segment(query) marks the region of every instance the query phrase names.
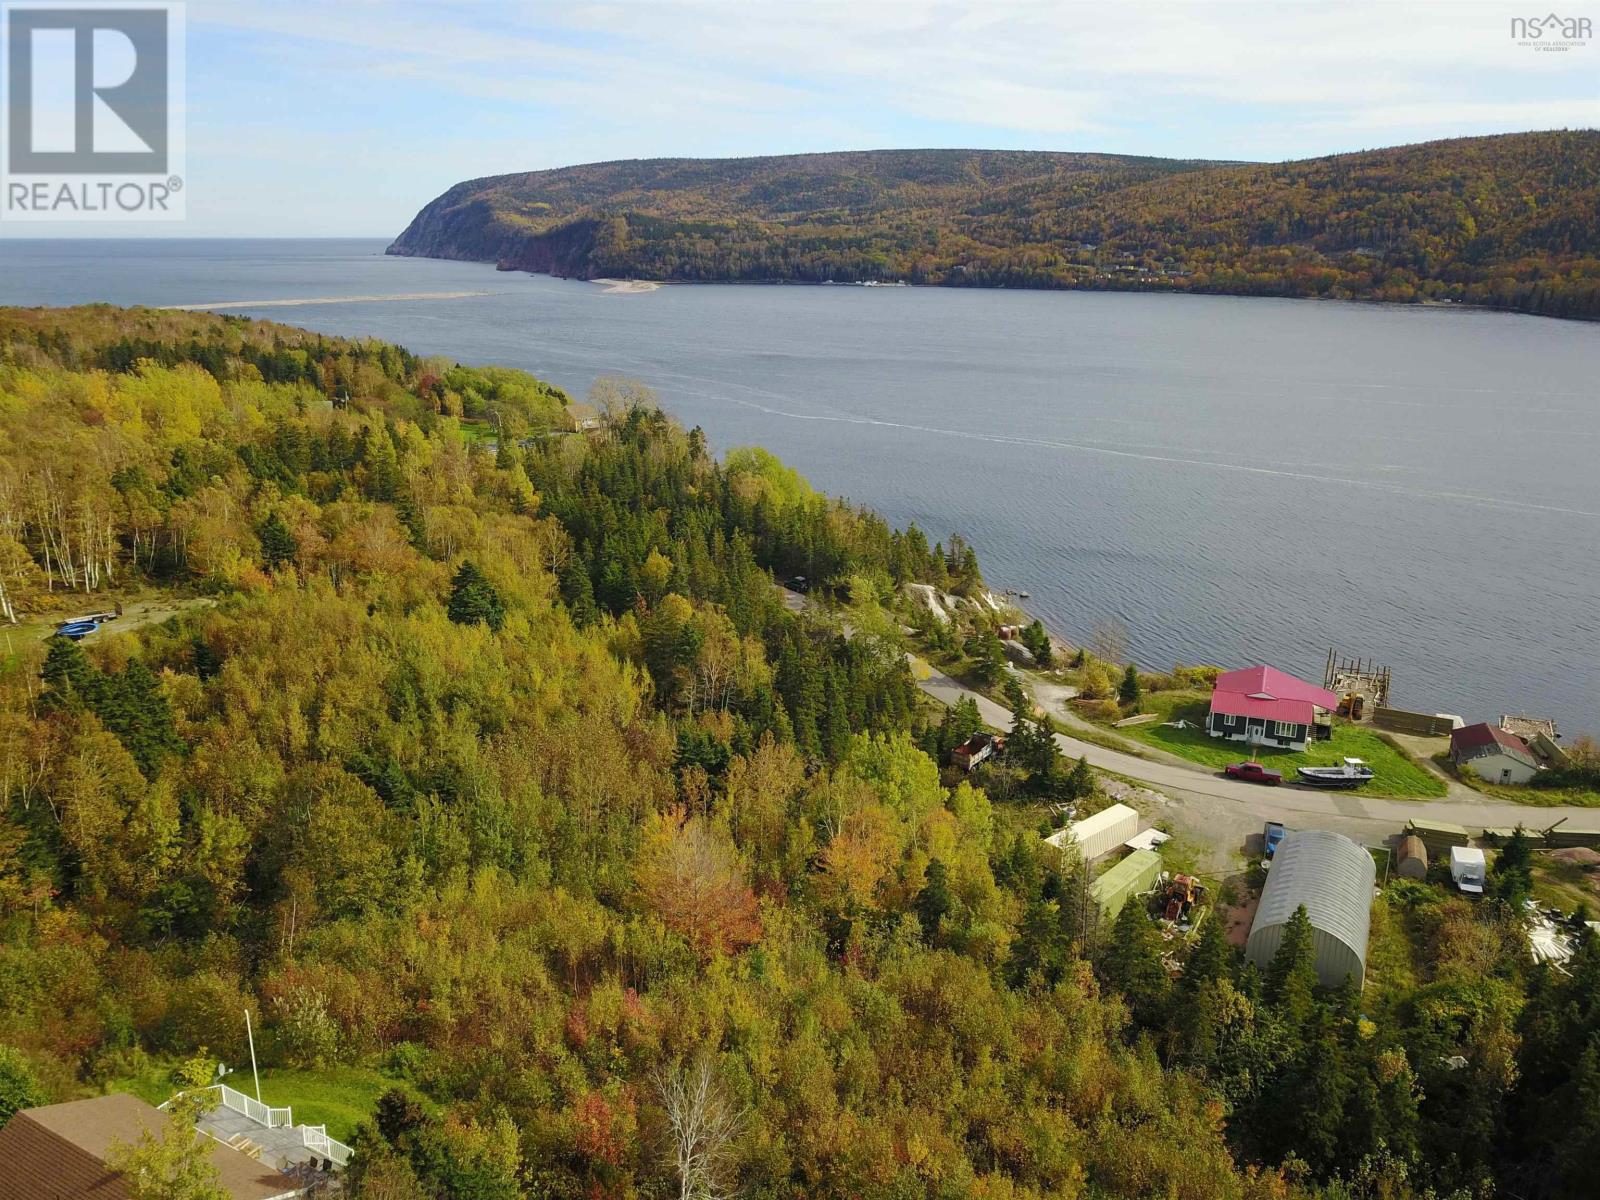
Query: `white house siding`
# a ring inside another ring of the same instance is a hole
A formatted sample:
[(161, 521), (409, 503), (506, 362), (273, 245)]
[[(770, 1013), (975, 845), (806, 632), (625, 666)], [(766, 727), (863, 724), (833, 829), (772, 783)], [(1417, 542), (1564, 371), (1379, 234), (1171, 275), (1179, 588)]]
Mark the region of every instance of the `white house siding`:
[(1466, 759), (1462, 765), (1464, 769), (1471, 770), (1489, 783), (1507, 783), (1520, 785), (1530, 782), (1537, 773), (1537, 769), (1508, 754), (1496, 753)]

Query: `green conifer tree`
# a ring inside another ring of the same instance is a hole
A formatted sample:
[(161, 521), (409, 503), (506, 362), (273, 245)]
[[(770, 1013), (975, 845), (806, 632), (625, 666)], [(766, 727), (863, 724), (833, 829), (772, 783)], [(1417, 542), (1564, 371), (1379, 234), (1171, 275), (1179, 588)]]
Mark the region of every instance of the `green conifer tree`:
[(1532, 894), (1532, 852), (1531, 845), (1521, 825), (1518, 825), (1500, 850), (1493, 867), (1490, 890), (1493, 896), (1515, 913), (1521, 913), (1525, 902)]
[(1119, 701), (1125, 706), (1135, 706), (1139, 703), (1142, 696), (1142, 691), (1137, 669), (1131, 662), (1126, 668), (1119, 686), (1118, 695)]
[[(1097, 787), (1095, 778), (1085, 756), (1081, 756), (1066, 778), (1064, 786), (1066, 795), (1073, 800), (1087, 799), (1095, 794)], [(1052, 746), (1054, 741), (1052, 736)]]
[(299, 552), (298, 541), (280, 516), (276, 512), (269, 514), (257, 532), (261, 545), (263, 563), (270, 572), (287, 563), (293, 563)]
[(1202, 984), (1220, 979), (1232, 979), (1232, 954), (1221, 919), (1213, 911), (1208, 913), (1197, 934), (1177, 984), (1178, 993), (1190, 998), (1198, 992)]
[(574, 623), (580, 627), (588, 626), (598, 619), (599, 614), (586, 562), (575, 553), (563, 567), (560, 575), (562, 596)]
[(406, 490), (401, 493), (396, 503), (396, 513), (413, 547), (425, 553), (427, 545), (426, 526), (421, 507), (410, 491)]
[(1267, 968), (1264, 992), (1267, 1002), (1285, 1018), (1291, 1038), (1298, 1041), (1303, 1026), (1313, 1011), (1315, 990), (1317, 983), (1311, 923), (1305, 906), (1300, 905), (1285, 924), (1281, 942)]
[(915, 898), (915, 909), (922, 927), (924, 939), (930, 943), (937, 941), (941, 923), (954, 904), (948, 887), (948, 870), (940, 859), (934, 858), (929, 862), (925, 872), (926, 881), (924, 886)]
[(177, 731), (171, 709), (156, 677), (140, 659), (132, 659), (120, 674), (106, 680), (100, 691), (96, 711), (105, 726), (119, 738), (138, 764), (146, 778), (153, 778), (166, 755), (183, 753), (184, 744)]
[(1041, 621), (1036, 619), (1023, 629), (1019, 638), (1040, 666), (1048, 667), (1052, 664), (1053, 652), (1049, 635)]
[(1131, 898), (1123, 906), (1116, 918), (1102, 954), (1101, 973), (1107, 983), (1125, 998), (1137, 1027), (1145, 1032), (1165, 1029), (1170, 979), (1161, 958), (1161, 939), (1141, 899)]
[(47, 689), (46, 699), (51, 703), (63, 707), (92, 704), (99, 687), (101, 678), (100, 672), (90, 663), (81, 645), (76, 640), (56, 635), (48, 640), (45, 660), (41, 670), (41, 678)]
[(477, 566), (469, 560), (464, 561), (454, 577), (447, 611), (451, 621), (460, 624), (485, 624), (493, 631), (499, 632), (504, 620), (504, 604), (497, 590)]

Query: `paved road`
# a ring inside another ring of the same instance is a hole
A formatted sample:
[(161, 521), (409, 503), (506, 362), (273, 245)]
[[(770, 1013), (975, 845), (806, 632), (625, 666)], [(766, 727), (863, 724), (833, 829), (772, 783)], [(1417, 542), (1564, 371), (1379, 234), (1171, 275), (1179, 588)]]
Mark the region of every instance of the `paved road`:
[[(1562, 829), (1600, 832), (1600, 809), (1524, 806), (1483, 797), (1409, 801), (1363, 796), (1353, 792), (1320, 790), (1289, 784), (1273, 788), (1233, 780), (1202, 766), (1150, 760), (1057, 733), (1056, 742), (1070, 758), (1086, 757), (1091, 766), (1141, 783), (1168, 795), (1175, 803), (1170, 816), (1198, 839), (1226, 855), (1271, 818), (1288, 824), (1331, 829), (1374, 842), (1398, 833), (1411, 816), (1456, 824), (1471, 828), (1524, 826), (1540, 830), (1564, 819)], [(925, 693), (947, 705), (970, 696), (986, 724), (1007, 731), (1014, 723), (1011, 711), (934, 668), (916, 682)], [(798, 613), (805, 605), (804, 597), (782, 588), (785, 605)]]
[[(1533, 807), (1489, 799), (1410, 801), (1362, 796), (1352, 792), (1324, 791), (1290, 784), (1274, 789), (1233, 780), (1200, 766), (1188, 767), (1138, 757), (1058, 733), (1055, 738), (1065, 754), (1073, 758), (1086, 757), (1090, 765), (1155, 787), (1242, 804), (1257, 812), (1279, 814), (1333, 815), (1397, 825), (1414, 816), (1470, 826), (1502, 827), (1518, 824), (1541, 828), (1567, 817), (1564, 828), (1600, 831), (1600, 810), (1566, 807)], [(928, 678), (918, 682), (923, 691), (948, 705), (965, 696), (973, 698), (986, 724), (1008, 730), (1014, 722), (1011, 711), (934, 669)]]

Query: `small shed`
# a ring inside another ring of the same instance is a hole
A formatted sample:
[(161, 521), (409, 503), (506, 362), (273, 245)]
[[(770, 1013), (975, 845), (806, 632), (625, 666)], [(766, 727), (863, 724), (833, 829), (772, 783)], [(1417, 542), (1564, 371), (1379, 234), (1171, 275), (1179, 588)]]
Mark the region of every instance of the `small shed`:
[(1091, 884), (1091, 894), (1107, 921), (1113, 921), (1129, 899), (1147, 892), (1153, 888), (1160, 874), (1162, 862), (1159, 854), (1152, 850), (1136, 850), (1110, 868)]
[(1413, 834), (1403, 837), (1398, 846), (1396, 871), (1399, 876), (1416, 880), (1422, 880), (1426, 878), (1429, 862), (1428, 851), (1421, 838)]
[(1451, 758), (1460, 770), (1468, 771), (1491, 783), (1522, 785), (1531, 781), (1541, 768), (1540, 762), (1520, 737), (1485, 722), (1454, 730), (1451, 734)]
[(1455, 846), (1450, 849), (1450, 865), (1452, 879), (1460, 891), (1478, 895), (1483, 892), (1486, 878), (1486, 864), (1484, 852), (1480, 849), (1466, 846)]
[(1277, 848), (1245, 948), (1248, 959), (1264, 971), (1282, 944), (1285, 927), (1298, 908), (1305, 907), (1312, 929), (1312, 941), (1318, 981), (1325, 987), (1338, 987), (1351, 977), (1359, 988), (1363, 984), (1376, 866), (1365, 847), (1342, 835), (1328, 831), (1308, 830), (1287, 833)]
[(1063, 848), (1075, 844), (1085, 861), (1091, 861), (1119, 847), (1138, 832), (1139, 816), (1137, 810), (1118, 802), (1053, 834), (1047, 840), (1053, 845)]

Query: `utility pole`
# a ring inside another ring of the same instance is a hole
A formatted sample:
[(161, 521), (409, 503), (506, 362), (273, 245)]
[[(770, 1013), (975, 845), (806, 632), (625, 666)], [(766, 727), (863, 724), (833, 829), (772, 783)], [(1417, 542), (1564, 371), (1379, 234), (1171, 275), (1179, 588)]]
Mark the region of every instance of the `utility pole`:
[(259, 1082), (259, 1077), (253, 1040), (253, 1027), (248, 1007), (245, 1011), (245, 1016), (247, 1027), (247, 1038), (249, 1045), (256, 1100), (261, 1101)]

